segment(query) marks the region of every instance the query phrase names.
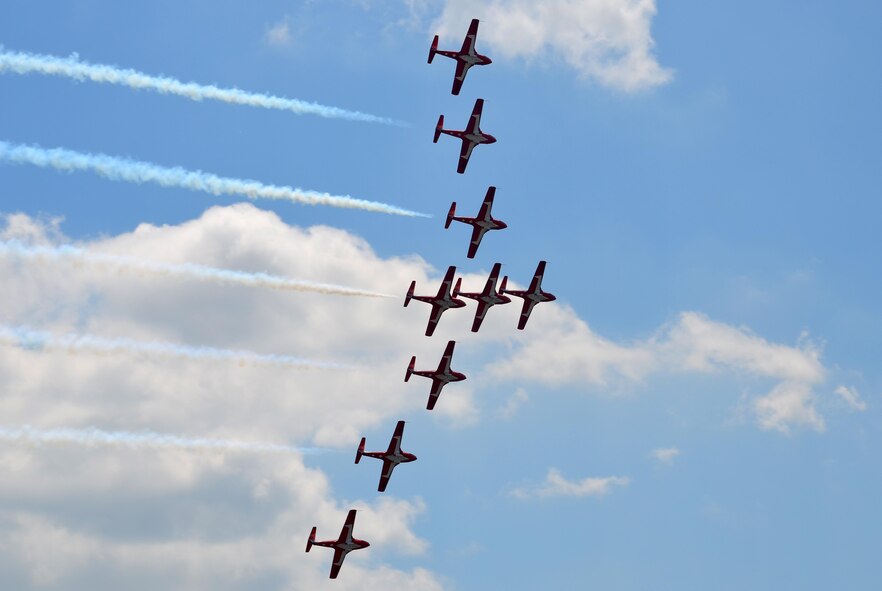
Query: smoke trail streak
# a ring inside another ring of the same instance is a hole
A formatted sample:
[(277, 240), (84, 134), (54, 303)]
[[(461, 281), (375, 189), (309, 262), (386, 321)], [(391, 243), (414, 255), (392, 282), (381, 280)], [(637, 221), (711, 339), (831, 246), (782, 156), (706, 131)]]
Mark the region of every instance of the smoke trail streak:
[(152, 261), (117, 255), (94, 253), (68, 245), (54, 247), (46, 246), (27, 246), (15, 240), (0, 242), (0, 255), (14, 256), (30, 260), (69, 261), (81, 264), (92, 264), (106, 267), (117, 272), (135, 271), (191, 279), (211, 281), (227, 284), (295, 291), (320, 293), (328, 295), (357, 296), (392, 298), (396, 296), (342, 286), (288, 278), (262, 273), (250, 273), (216, 268), (195, 264), (174, 264)]
[(77, 53), (65, 58), (21, 52), (0, 51), (0, 73), (9, 72), (20, 74), (34, 73), (68, 77), (81, 81), (87, 79), (94, 82), (121, 85), (136, 89), (148, 89), (164, 94), (178, 95), (197, 101), (207, 99), (230, 103), (292, 112), (298, 114), (312, 114), (327, 118), (335, 118), (392, 125), (407, 126), (402, 122), (370, 114), (333, 107), (305, 101), (245, 91), (234, 88), (220, 88), (216, 86), (182, 82), (173, 78), (152, 76), (130, 69), (123, 69), (108, 65), (92, 64), (79, 60)]
[(99, 154), (82, 153), (62, 148), (46, 149), (35, 146), (16, 145), (0, 140), (0, 159), (19, 164), (26, 163), (45, 168), (49, 167), (65, 171), (92, 171), (110, 180), (157, 184), (164, 187), (176, 187), (205, 192), (215, 195), (231, 194), (244, 196), (250, 199), (266, 199), (283, 200), (312, 205), (325, 205), (344, 208), (350, 208), (413, 217), (432, 217), (426, 214), (411, 211), (383, 203), (284, 186), (269, 185), (253, 180), (224, 177), (200, 171), (192, 171), (177, 167), (168, 168), (145, 162)]
[(305, 369), (315, 368), (324, 369), (352, 369), (352, 366), (329, 362), (313, 361), (285, 355), (271, 354), (262, 354), (246, 351), (219, 349), (208, 347), (198, 347), (153, 341), (145, 342), (122, 338), (109, 339), (93, 335), (68, 333), (60, 335), (36, 330), (21, 326), (8, 326), (0, 325), (0, 340), (21, 348), (36, 350), (47, 349), (64, 350), (74, 353), (83, 351), (99, 354), (122, 353), (150, 355), (212, 361), (229, 361), (241, 364), (275, 365), (288, 368)]
[(313, 454), (322, 452), (321, 448), (304, 448), (264, 442), (251, 442), (206, 438), (189, 438), (146, 431), (135, 432), (117, 431), (108, 432), (92, 427), (81, 429), (67, 428), (39, 429), (26, 425), (18, 428), (0, 427), (0, 440), (16, 443), (71, 443), (87, 446), (104, 445), (124, 447), (135, 449), (198, 449), (268, 453)]

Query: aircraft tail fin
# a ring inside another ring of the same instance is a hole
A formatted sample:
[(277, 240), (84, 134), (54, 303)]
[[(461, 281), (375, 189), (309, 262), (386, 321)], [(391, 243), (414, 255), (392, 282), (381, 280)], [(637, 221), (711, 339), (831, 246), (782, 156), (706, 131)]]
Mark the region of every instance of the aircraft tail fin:
[(311, 531), (310, 536), (309, 536), (306, 548), (306, 552), (310, 551), (315, 541), (317, 531), (317, 527), (314, 526)]
[(433, 143), (437, 143), (443, 129), (444, 121), (444, 115), (440, 115), (435, 129)]
[(428, 58), (428, 63), (431, 64), (436, 53), (438, 48), (439, 36), (435, 35), (431, 46)]
[(445, 224), (445, 229), (449, 228), (450, 225), (455, 215), (456, 203), (457, 202), (453, 202), (448, 212)]
[(456, 283), (453, 289), (452, 295), (453, 297), (457, 297), (461, 291), (461, 287), (462, 277), (458, 278)]
[(508, 278), (506, 274), (502, 279), (498, 289), (498, 293), (500, 294), (504, 294), (506, 290)]
[(414, 294), (416, 281), (415, 283), (415, 279), (410, 285), (409, 289), (406, 295), (404, 303), (404, 307), (407, 307), (413, 296)]
[(356, 455), (355, 460), (355, 464), (358, 464), (364, 452), (366, 443), (366, 437), (362, 437)]
[(408, 367), (406, 373), (404, 381), (408, 382), (415, 369), (416, 356), (412, 356)]

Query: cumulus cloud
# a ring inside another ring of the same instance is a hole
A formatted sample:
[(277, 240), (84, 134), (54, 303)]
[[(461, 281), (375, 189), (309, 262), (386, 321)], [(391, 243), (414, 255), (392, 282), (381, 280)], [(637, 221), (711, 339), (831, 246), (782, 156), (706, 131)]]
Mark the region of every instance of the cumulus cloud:
[(530, 320), (533, 331), (512, 354), (489, 365), (486, 372), (495, 379), (503, 381), (524, 380), (550, 385), (588, 385), (608, 387), (614, 384), (639, 382), (655, 374), (685, 374), (724, 373), (760, 378), (776, 383), (775, 389), (755, 402), (753, 409), (762, 428), (782, 430), (789, 424), (823, 430), (823, 420), (816, 409), (813, 388), (826, 378), (819, 348), (802, 334), (795, 346), (772, 343), (747, 329), (714, 321), (697, 312), (684, 312), (649, 338), (627, 345), (612, 342), (598, 335), (565, 304), (537, 308)]
[(681, 450), (675, 447), (671, 447), (669, 448), (659, 448), (651, 451), (650, 456), (661, 463), (669, 464), (673, 463), (674, 459), (681, 454)]
[(264, 35), (264, 42), (269, 45), (275, 47), (287, 47), (291, 45), (293, 40), (290, 25), (290, 18), (286, 14), (282, 19), (267, 28)]
[(861, 397), (856, 388), (839, 385), (834, 391), (850, 408), (856, 411), (862, 412), (867, 409), (867, 404)]
[(567, 480), (557, 468), (550, 468), (543, 483), (535, 486), (518, 488), (511, 491), (512, 496), (521, 499), (559, 497), (601, 497), (607, 495), (616, 487), (622, 487), (629, 484), (630, 479), (626, 477), (610, 476), (611, 477), (593, 478), (589, 477), (576, 481)]
[(657, 8), (654, 0), (446, 0), (441, 15), (432, 27), (447, 43), (460, 42), (472, 18), (479, 18), (483, 22), (479, 33), (479, 52), (481, 43), (492, 50), (492, 54), (510, 58), (545, 59), (561, 59), (584, 75), (610, 88), (631, 92), (664, 84), (672, 78), (672, 71), (661, 66), (655, 57), (651, 26)]

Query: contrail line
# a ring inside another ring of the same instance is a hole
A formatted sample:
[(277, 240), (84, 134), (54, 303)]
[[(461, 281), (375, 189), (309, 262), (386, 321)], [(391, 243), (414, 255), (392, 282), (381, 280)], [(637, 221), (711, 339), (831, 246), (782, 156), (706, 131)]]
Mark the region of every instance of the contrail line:
[(91, 171), (110, 180), (138, 183), (153, 183), (165, 187), (177, 187), (219, 195), (229, 194), (245, 196), (250, 199), (266, 199), (283, 200), (312, 205), (323, 205), (364, 210), (413, 217), (432, 217), (426, 214), (408, 210), (389, 204), (353, 198), (347, 195), (341, 196), (286, 186), (268, 185), (255, 180), (224, 177), (209, 173), (189, 170), (179, 167), (165, 167), (146, 162), (100, 154), (83, 153), (62, 148), (46, 149), (36, 146), (13, 144), (0, 140), (0, 159), (19, 164), (24, 163), (66, 171)]
[(208, 347), (199, 347), (154, 341), (139, 341), (123, 338), (110, 339), (94, 335), (69, 333), (65, 334), (54, 334), (25, 327), (0, 325), (0, 341), (26, 349), (38, 350), (45, 349), (66, 350), (72, 352), (88, 352), (100, 354), (119, 353), (139, 354), (213, 361), (230, 361), (241, 364), (271, 365), (299, 369), (352, 369), (353, 366), (336, 363), (308, 360), (287, 355), (271, 354), (263, 354), (247, 351), (220, 349)]
[(52, 246), (29, 246), (15, 240), (0, 242), (0, 255), (19, 257), (28, 260), (67, 261), (80, 264), (90, 264), (105, 267), (117, 272), (125, 272), (129, 271), (215, 282), (225, 284), (305, 292), (312, 292), (331, 295), (391, 298), (396, 296), (370, 291), (331, 284), (286, 278), (259, 272), (252, 273), (216, 268), (191, 263), (175, 264), (141, 259), (125, 256), (90, 252), (70, 245)]
[(104, 445), (124, 447), (135, 449), (147, 448), (198, 449), (268, 453), (314, 454), (322, 452), (321, 448), (298, 447), (264, 442), (252, 442), (207, 438), (190, 438), (147, 431), (132, 432), (122, 431), (105, 431), (92, 427), (79, 429), (67, 428), (39, 429), (27, 425), (17, 428), (0, 427), (0, 440), (15, 443), (56, 443), (60, 444), (71, 443), (87, 446)]
[(66, 58), (22, 52), (4, 51), (0, 50), (0, 73), (11, 72), (19, 74), (35, 73), (73, 78), (80, 81), (88, 79), (94, 82), (121, 85), (136, 89), (148, 89), (164, 94), (172, 94), (198, 101), (205, 99), (269, 109), (289, 111), (298, 114), (312, 114), (327, 118), (337, 118), (349, 120), (403, 126), (408, 124), (388, 118), (305, 101), (246, 91), (235, 88), (220, 88), (214, 85), (204, 85), (191, 82), (184, 82), (170, 77), (153, 76), (131, 69), (124, 69), (109, 65), (93, 64), (80, 60), (76, 53)]

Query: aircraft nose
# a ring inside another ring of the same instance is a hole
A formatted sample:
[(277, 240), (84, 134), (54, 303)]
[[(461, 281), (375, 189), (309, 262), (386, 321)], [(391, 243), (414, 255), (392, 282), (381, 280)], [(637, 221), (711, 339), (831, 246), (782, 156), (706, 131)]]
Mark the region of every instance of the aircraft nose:
[(488, 143), (494, 143), (497, 141), (495, 137), (491, 135), (488, 135)]
[(486, 64), (488, 64), (488, 65), (492, 63), (492, 59), (488, 57), (486, 59)]
[(503, 229), (507, 228), (507, 224), (504, 222), (498, 221), (499, 229)]

